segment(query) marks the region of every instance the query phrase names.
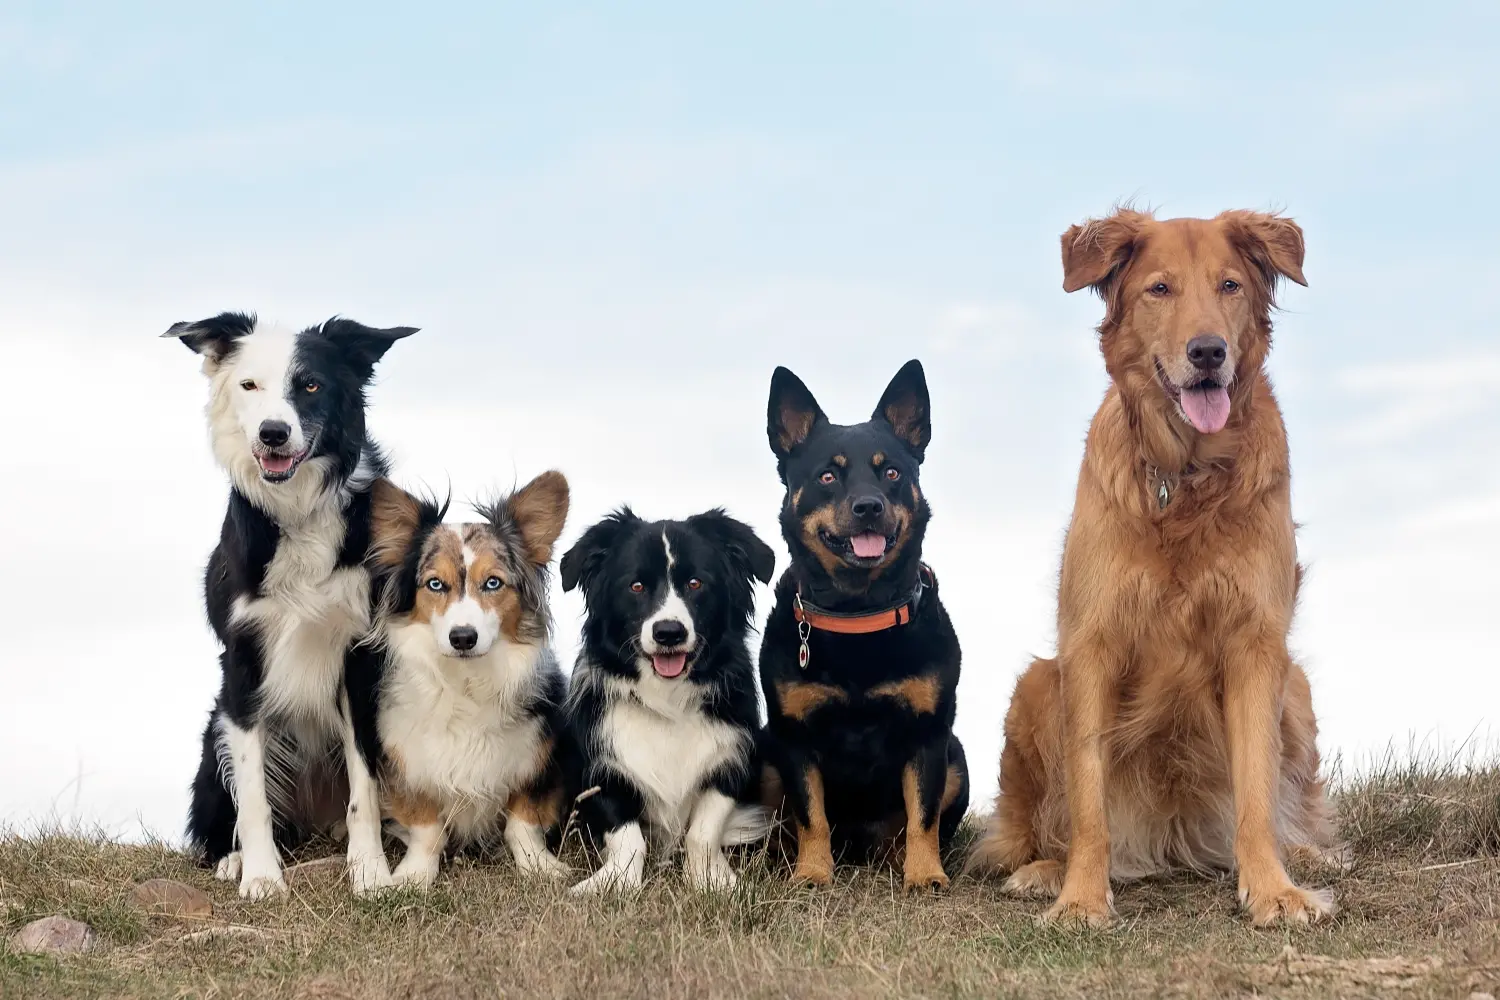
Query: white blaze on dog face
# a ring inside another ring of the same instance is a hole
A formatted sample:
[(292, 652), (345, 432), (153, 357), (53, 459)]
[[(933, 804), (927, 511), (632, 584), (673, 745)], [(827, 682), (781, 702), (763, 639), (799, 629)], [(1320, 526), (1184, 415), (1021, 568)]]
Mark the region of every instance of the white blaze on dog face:
[(687, 660), (697, 643), (697, 633), (691, 612), (677, 588), (673, 571), (677, 565), (665, 528), (660, 536), (666, 558), (665, 587), (660, 604), (643, 621), (640, 632), (640, 646), (644, 655), (641, 669), (653, 669), (661, 676), (670, 678), (680, 676), (687, 667)]
[(418, 588), (412, 615), (414, 621), (424, 621), (430, 624), (437, 649), (448, 657), (484, 657), (501, 637), (518, 642), (523, 604), (510, 580), (501, 543), (482, 524), (442, 525), (428, 538), (418, 567)]

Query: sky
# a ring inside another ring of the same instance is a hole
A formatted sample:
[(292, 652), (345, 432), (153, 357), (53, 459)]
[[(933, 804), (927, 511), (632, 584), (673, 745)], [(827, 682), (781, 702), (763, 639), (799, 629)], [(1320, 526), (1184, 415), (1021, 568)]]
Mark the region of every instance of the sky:
[[(477, 499), (556, 466), (574, 486), (562, 551), (594, 518), (627, 501), (648, 517), (681, 517), (718, 504), (753, 524), (787, 562), (775, 521), (781, 495), (763, 424), (771, 370), (791, 366), (838, 422), (864, 420), (902, 362), (920, 357), (931, 388), (934, 436), (921, 477), (935, 512), (924, 553), (938, 574), (964, 650), (958, 730), (969, 751), (976, 806), (993, 796), (1004, 707), (1028, 658), (1053, 652), (1056, 575), (1087, 423), (1107, 384), (1094, 336), (1098, 299), (1062, 293), (1058, 235), (1124, 199), (1168, 217), (1242, 208), (1283, 209), (1306, 229), (1308, 287), (1285, 290), (1269, 367), (1289, 428), (1300, 555), (1309, 568), (1292, 647), (1311, 675), (1324, 752), (1356, 765), (1387, 748), (1488, 746), (1500, 709), (1500, 462), (1500, 340), (1493, 300), (1499, 248), (1500, 8), (1489, 2), (1206, 5), (1150, 2), (603, 4), (256, 5), (8, 3), (0, 10), (0, 419), (9, 431), (0, 530), (0, 825), (88, 824), (123, 837), (180, 837), (203, 722), (218, 684), (216, 646), (201, 611), (201, 567), (217, 536), (227, 485), (207, 450), (206, 383), (190, 353), (157, 337), (172, 323), (239, 308), (304, 327), (339, 312), (375, 326), (420, 325), (382, 363), (369, 421), (402, 481)], [(576, 594), (553, 593), (558, 650), (571, 662), (583, 609)]]

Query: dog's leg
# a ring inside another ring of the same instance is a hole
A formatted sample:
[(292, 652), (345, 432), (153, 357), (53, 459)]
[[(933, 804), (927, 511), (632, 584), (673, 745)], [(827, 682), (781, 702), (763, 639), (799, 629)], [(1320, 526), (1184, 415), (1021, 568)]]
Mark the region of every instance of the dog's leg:
[(692, 811), (684, 843), (684, 869), (688, 883), (698, 890), (726, 891), (733, 889), (738, 879), (723, 852), (722, 845), (725, 828), (737, 805), (734, 799), (718, 789), (710, 788), (702, 793)]
[(351, 717), (348, 694), (341, 696), (341, 710), (344, 724), (342, 736), (343, 752), (348, 775), (349, 793), (346, 814), (348, 842), (346, 859), (353, 892), (363, 894), (391, 885), (391, 874), (381, 841), (381, 815), (378, 788), (355, 734), (355, 725)]
[(1275, 818), (1280, 787), (1282, 697), (1290, 661), (1279, 640), (1230, 651), (1224, 672), (1224, 708), (1236, 820), (1235, 855), (1239, 873), (1238, 898), (1258, 927), (1281, 922), (1310, 923), (1332, 915), (1335, 909), (1331, 893), (1305, 890), (1293, 884), (1284, 867), (1276, 841)]
[(802, 782), (788, 782), (790, 791), (795, 786), (792, 803), (797, 814), (798, 851), (792, 881), (798, 883), (823, 886), (831, 884), (834, 866), (830, 825), (826, 815), (822, 774), (814, 764), (805, 764), (800, 771)]
[(446, 827), (440, 820), (410, 826), (407, 852), (393, 873), (386, 876), (385, 886), (413, 886), (425, 889), (433, 886), (439, 872), (442, 854), (446, 841)]
[(519, 871), (524, 875), (538, 875), (560, 880), (569, 873), (571, 869), (547, 849), (546, 830), (557, 823), (557, 810), (552, 803), (526, 792), (518, 792), (512, 796), (507, 805), (504, 838)]
[(231, 777), (237, 805), (236, 834), (240, 844), (240, 877), (239, 892), (242, 897), (256, 901), (287, 891), (274, 838), (274, 824), (266, 786), (265, 736), (259, 723), (244, 729), (225, 716), (221, 724), (229, 753)]
[(1066, 873), (1057, 901), (1043, 916), (1044, 921), (1074, 921), (1098, 927), (1108, 923), (1112, 916), (1113, 900), (1109, 882), (1110, 848), (1106, 809), (1107, 762), (1104, 735), (1109, 720), (1113, 671), (1107, 649), (1095, 641), (1075, 640), (1060, 658), (1064, 714), (1064, 753), (1066, 789), (1070, 816), (1070, 839)]
[(903, 771), (902, 786), (906, 815), (904, 873), (904, 887), (907, 892), (947, 889), (949, 882), (941, 861), (939, 826), (939, 816), (957, 797), (963, 785), (961, 773), (947, 766), (947, 736), (942, 743), (925, 748), (916, 759), (906, 765)]
[(604, 858), (600, 869), (595, 874), (573, 886), (569, 891), (574, 895), (590, 895), (608, 891), (632, 891), (641, 887), (644, 880), (644, 866), (647, 846), (640, 823), (633, 821), (604, 834)]

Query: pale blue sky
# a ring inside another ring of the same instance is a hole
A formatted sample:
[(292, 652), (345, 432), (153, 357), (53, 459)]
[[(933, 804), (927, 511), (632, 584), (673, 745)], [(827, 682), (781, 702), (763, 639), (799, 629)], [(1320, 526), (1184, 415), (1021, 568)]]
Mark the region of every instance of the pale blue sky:
[[(12, 3), (0, 10), (0, 347), (9, 355), (0, 418), (35, 431), (11, 442), (0, 543), (7, 625), (1, 651), (0, 821), (57, 813), (178, 832), (199, 724), (215, 684), (213, 648), (196, 603), (199, 566), (216, 533), (224, 488), (203, 444), (203, 384), (190, 357), (154, 339), (171, 322), (238, 307), (305, 324), (339, 311), (371, 323), (423, 326), (388, 357), (371, 424), (395, 448), (399, 477), (479, 492), (558, 464), (575, 483), (569, 537), (619, 501), (665, 517), (723, 503), (774, 536), (777, 486), (763, 431), (765, 386), (776, 363), (797, 369), (836, 418), (862, 418), (904, 359), (922, 357), (933, 389), (936, 432), (924, 481), (938, 511), (928, 546), (967, 650), (959, 727), (975, 761), (977, 801), (991, 793), (1003, 706), (1028, 652), (1050, 652), (1052, 585), (1084, 430), (1104, 383), (1092, 336), (1098, 301), (1060, 292), (1058, 234), (1125, 197), (1169, 215), (1276, 206), (1305, 226), (1309, 288), (1288, 291), (1271, 365), (1290, 428), (1302, 551), (1312, 568), (1296, 639), (1313, 675), (1327, 750), (1361, 755), (1392, 739), (1484, 736), (1500, 702), (1494, 568), (1500, 557), (1500, 335), (1491, 298), (1499, 265), (1500, 8), (1493, 3), (1224, 5), (1080, 2), (1042, 4), (704, 4), (350, 6)], [(572, 594), (557, 603), (559, 645), (571, 657), (579, 607)]]

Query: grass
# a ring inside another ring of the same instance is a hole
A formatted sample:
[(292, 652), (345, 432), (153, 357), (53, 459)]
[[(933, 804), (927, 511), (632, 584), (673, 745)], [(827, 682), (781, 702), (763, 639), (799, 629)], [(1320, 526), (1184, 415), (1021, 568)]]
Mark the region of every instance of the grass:
[[(959, 879), (942, 899), (910, 899), (901, 894), (899, 874), (883, 869), (845, 869), (833, 890), (795, 890), (765, 854), (745, 858), (741, 887), (728, 897), (687, 892), (675, 872), (660, 874), (636, 897), (584, 901), (520, 880), (508, 864), (458, 860), (430, 893), (401, 892), (361, 901), (349, 895), (337, 866), (294, 872), (288, 898), (251, 905), (165, 844), (121, 845), (100, 837), (55, 834), (0, 837), (0, 928), (5, 936), (34, 918), (57, 913), (90, 922), (104, 942), (94, 953), (56, 957), (24, 955), (0, 943), (0, 997), (279, 997), (336, 998), (668, 996), (827, 997), (1089, 997), (1342, 996), (1464, 997), (1500, 984), (1500, 767), (1426, 763), (1385, 766), (1343, 785), (1336, 799), (1356, 863), (1347, 873), (1295, 872), (1308, 883), (1334, 886), (1343, 910), (1330, 925), (1256, 932), (1235, 912), (1233, 879), (1167, 878), (1117, 887), (1118, 924), (1102, 932), (1036, 926), (1040, 904), (1007, 899), (992, 884)], [(209, 891), (217, 909), (212, 922), (145, 916), (128, 903), (132, 886), (153, 876), (179, 879)]]

